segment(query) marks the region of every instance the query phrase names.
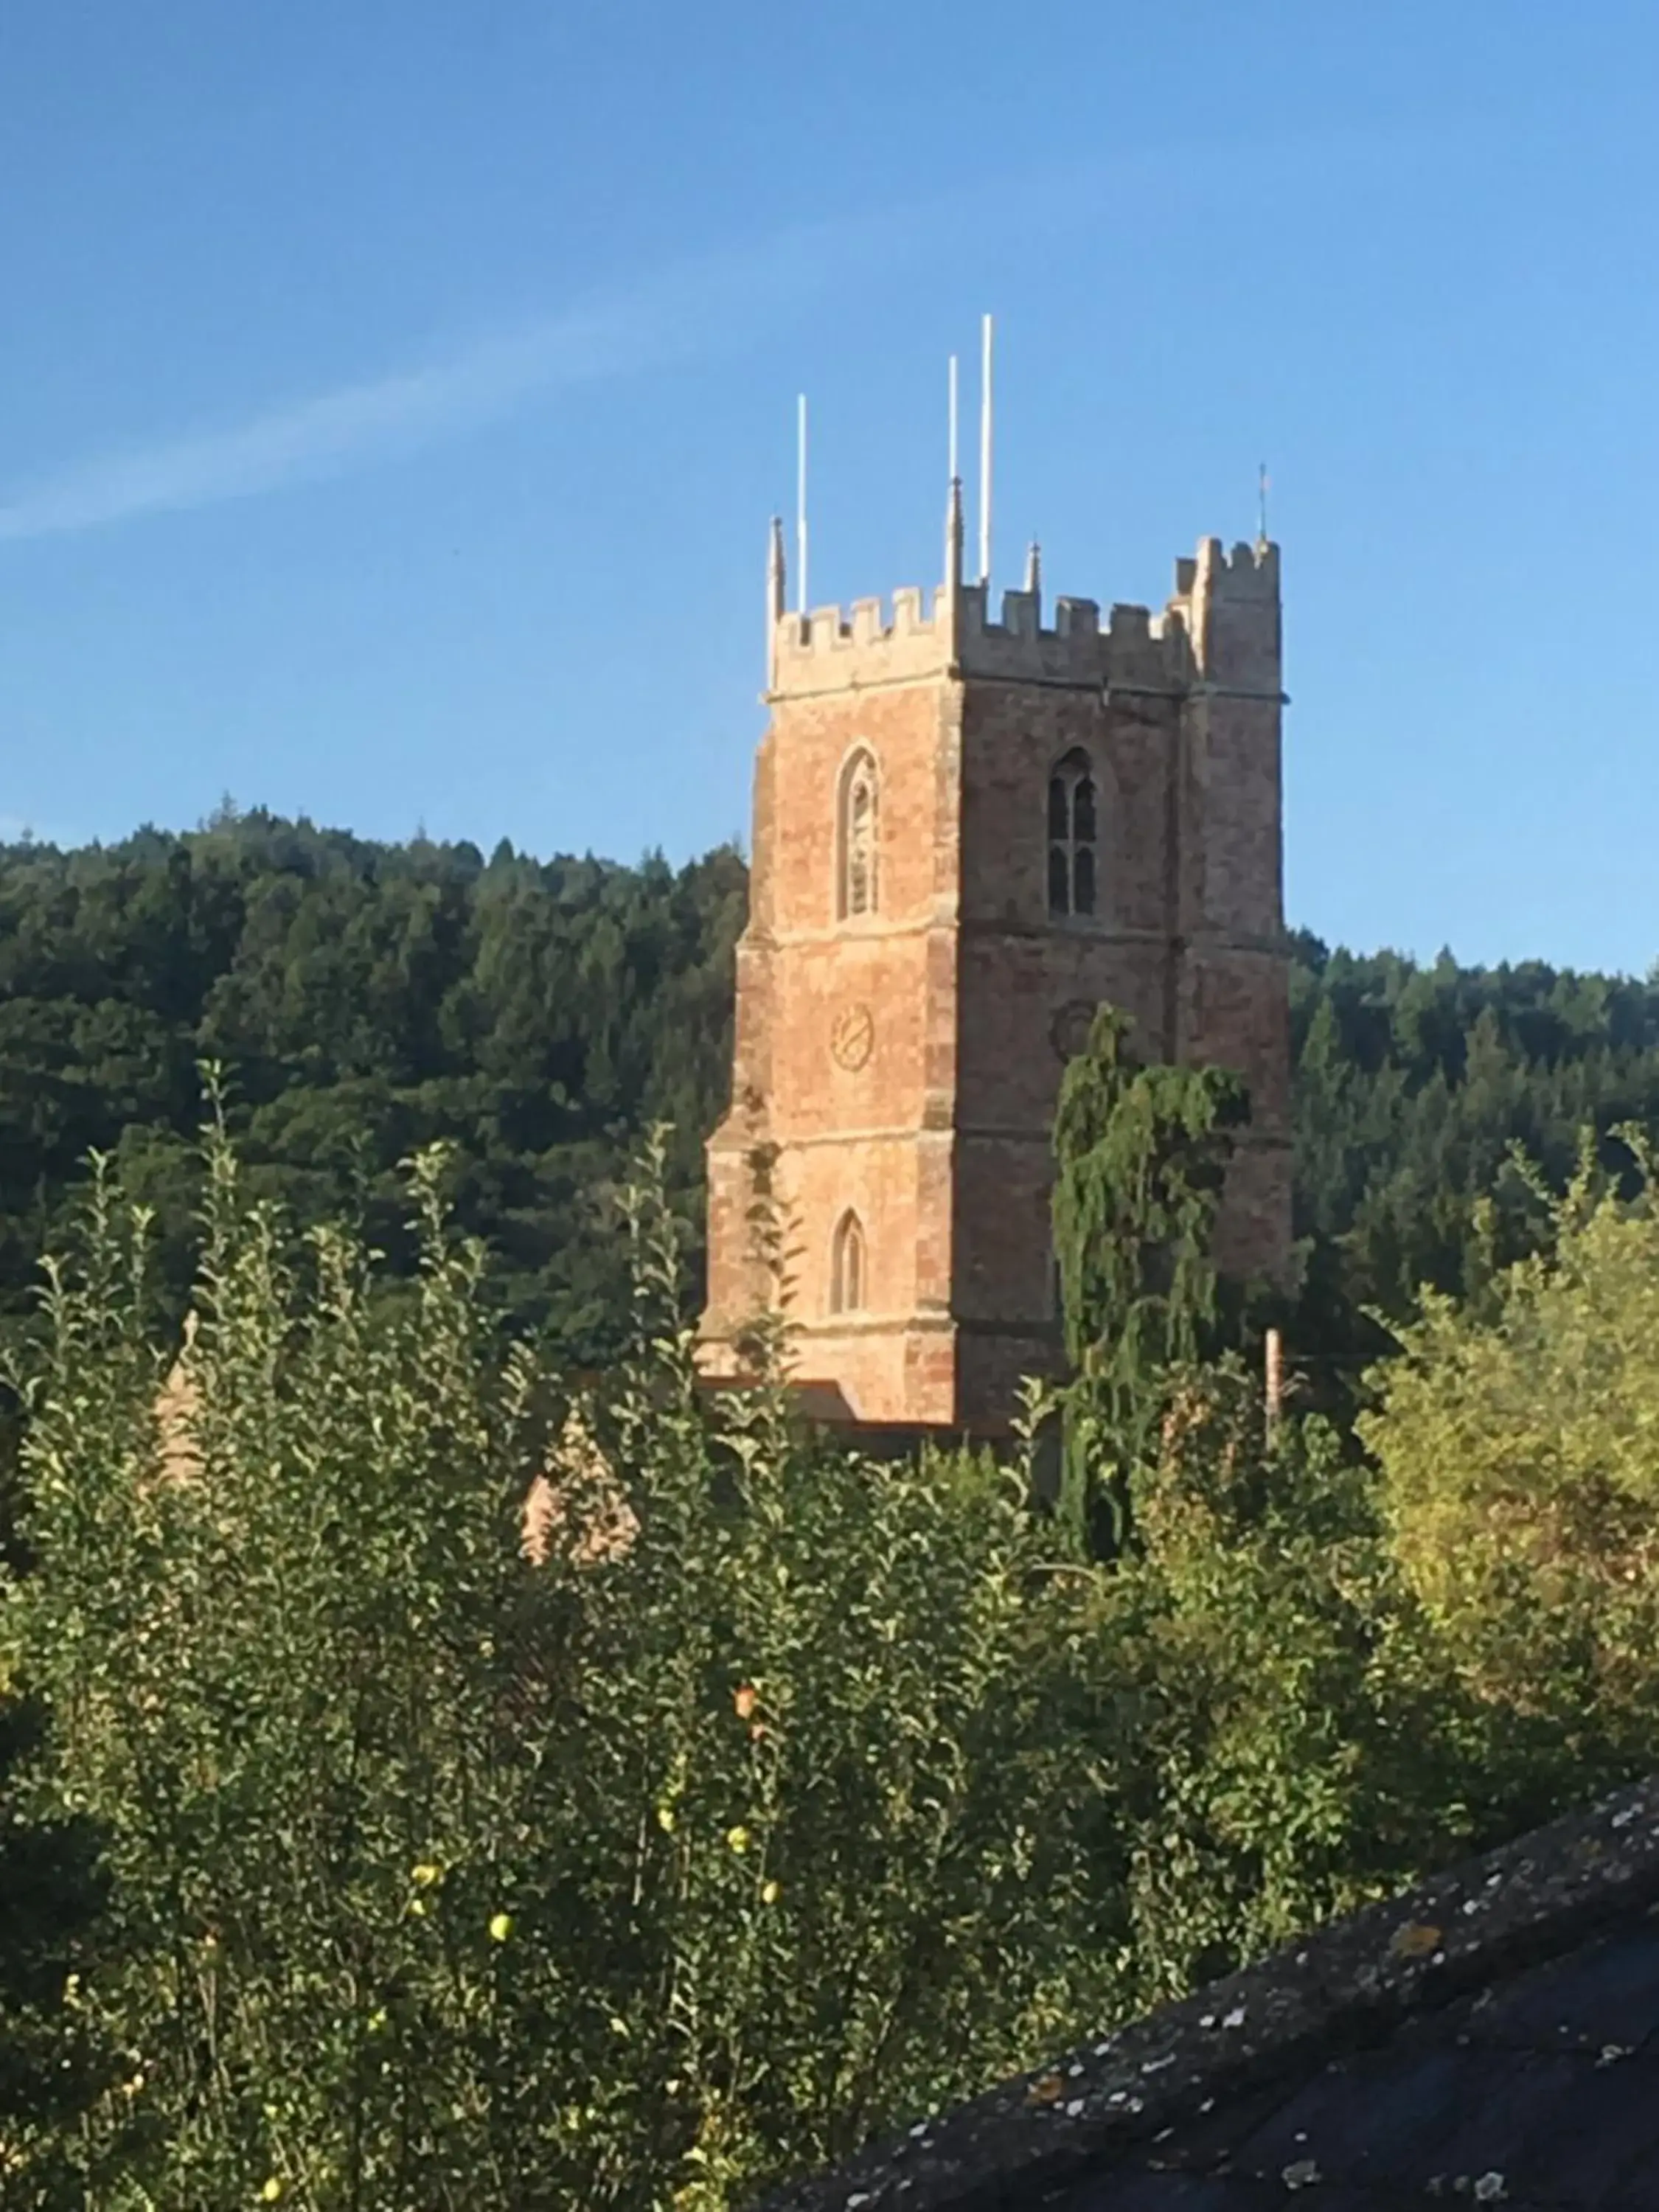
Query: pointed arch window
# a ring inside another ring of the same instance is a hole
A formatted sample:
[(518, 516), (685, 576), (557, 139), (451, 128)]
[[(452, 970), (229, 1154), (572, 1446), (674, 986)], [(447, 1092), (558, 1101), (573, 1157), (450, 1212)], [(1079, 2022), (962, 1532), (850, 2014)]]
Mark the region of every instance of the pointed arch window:
[(830, 1310), (836, 1314), (848, 1314), (864, 1311), (867, 1298), (867, 1259), (864, 1233), (856, 1213), (849, 1209), (838, 1222), (831, 1244)]
[(1054, 916), (1093, 916), (1097, 909), (1097, 789), (1089, 757), (1081, 749), (1074, 749), (1061, 758), (1050, 775), (1048, 796), (1048, 884), (1049, 913)]
[(878, 906), (878, 781), (875, 759), (867, 748), (860, 747), (851, 755), (842, 768), (838, 798), (837, 848), (837, 917), (843, 921), (875, 914)]

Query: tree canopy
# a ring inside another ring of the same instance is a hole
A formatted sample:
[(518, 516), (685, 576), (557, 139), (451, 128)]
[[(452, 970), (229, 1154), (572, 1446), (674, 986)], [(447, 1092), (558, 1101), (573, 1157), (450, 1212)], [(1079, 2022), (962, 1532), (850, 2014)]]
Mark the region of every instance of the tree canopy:
[[(1296, 1406), (1269, 1430), (1254, 1373), (1216, 1352), (1206, 1233), (1239, 1093), (1213, 1072), (1131, 1068), (1108, 1016), (1061, 1102), (1080, 1366), (1131, 1322), (1155, 1410), (1122, 1456), (1126, 1540), (1090, 1553), (1026, 1507), (1033, 1473), (964, 1454), (874, 1466), (799, 1429), (781, 1393), (701, 1394), (691, 1365), (702, 1136), (723, 1103), (743, 863), (726, 852), (679, 871), (361, 842), (258, 816), (93, 852), (0, 851), (2, 1288), (22, 1458), (1, 1602), (0, 2191), (36, 2212), (283, 2201), (314, 2208), (566, 2204), (718, 2212), (884, 2125), (908, 2120), (1650, 1761), (1659, 1691), (1652, 1557), (1656, 1252), (1645, 1168), (1659, 1107), (1659, 987), (1523, 969), (1481, 972), (1297, 948), (1297, 1216), (1308, 1272), (1292, 1350), (1371, 1367), (1358, 1442)], [(199, 1143), (204, 1060), (227, 1069), (226, 1126)], [(680, 1121), (630, 1195), (629, 1162), (663, 1111)]]
[[(1103, 1561), (1060, 1550), (1027, 1503), (1034, 1470), (963, 1453), (875, 1465), (808, 1433), (776, 1387), (712, 1395), (696, 1388), (674, 1217), (653, 1174), (619, 1208), (630, 1292), (618, 1357), (573, 1403), (489, 1308), (482, 1248), (456, 1238), (432, 1155), (405, 1182), (417, 1274), (399, 1282), (344, 1223), (297, 1235), (213, 1134), (188, 1332), (155, 1328), (145, 1220), (104, 1167), (52, 1273), (44, 1336), (19, 1346), (28, 1571), (3, 1577), (0, 1679), (35, 1698), (46, 1728), (5, 1747), (6, 1863), (29, 1914), (0, 1924), (0, 2167), (6, 2202), (41, 2212), (285, 2202), (314, 2211), (583, 2204), (619, 2212), (730, 2212), (775, 2179), (918, 2118), (1651, 1761), (1659, 1673), (1652, 1596), (1654, 1254), (1646, 1199), (1579, 1187), (1559, 1212), (1553, 1251), (1498, 1271), (1480, 1313), (1432, 1310), (1377, 1387), (1363, 1464), (1317, 1414), (1265, 1426), (1255, 1380), (1231, 1361), (1188, 1364), (1133, 1474), (1133, 1540)], [(47, 1877), (67, 1840), (90, 1878)], [(1569, 1385), (1605, 1337), (1597, 1389)]]
[[(425, 842), (389, 844), (228, 807), (199, 830), (69, 851), (26, 842), (0, 848), (0, 1316), (28, 1310), (39, 1255), (58, 1232), (94, 1147), (116, 1156), (125, 1186), (157, 1209), (161, 1279), (178, 1305), (190, 1273), (203, 1060), (219, 1061), (231, 1086), (230, 1123), (252, 1184), (308, 1220), (354, 1213), (398, 1273), (415, 1264), (397, 1186), (397, 1164), (431, 1141), (453, 1145), (459, 1218), (489, 1249), (489, 1295), (562, 1358), (595, 1364), (614, 1352), (625, 1304), (613, 1198), (629, 1154), (654, 1120), (674, 1126), (668, 1188), (687, 1225), (695, 1285), (702, 1231), (702, 1142), (726, 1103), (736, 940), (746, 909), (746, 867), (730, 848), (674, 870), (658, 857), (631, 866)], [(1559, 1189), (1572, 1172), (1580, 1131), (1632, 1121), (1659, 1133), (1659, 981), (1575, 974), (1534, 963), (1486, 969), (1331, 950), (1305, 932), (1291, 943), (1297, 1231), (1305, 1248), (1305, 1294), (1290, 1325), (1292, 1357), (1351, 1376), (1387, 1344), (1364, 1310), (1407, 1316), (1420, 1282), (1459, 1296), (1548, 1232), (1534, 1196), (1503, 1165), (1518, 1139)]]
[(1307, 1255), (1305, 1285), (1292, 1335), (1298, 1358), (1376, 1357), (1389, 1340), (1364, 1319), (1367, 1308), (1404, 1320), (1423, 1284), (1456, 1297), (1477, 1291), (1506, 1262), (1536, 1247), (1551, 1226), (1529, 1182), (1507, 1169), (1512, 1146), (1519, 1145), (1559, 1193), (1573, 1174), (1586, 1128), (1613, 1164), (1629, 1158), (1608, 1133), (1628, 1122), (1659, 1134), (1659, 966), (1645, 979), (1557, 969), (1539, 960), (1489, 969), (1460, 967), (1448, 951), (1425, 966), (1389, 951), (1366, 957), (1330, 949), (1305, 931), (1292, 940), (1296, 1228)]
[(230, 1087), (229, 1119), (253, 1187), (309, 1220), (353, 1213), (403, 1272), (415, 1263), (396, 1172), (399, 1162), (432, 1141), (453, 1146), (459, 1218), (488, 1242), (491, 1296), (572, 1360), (596, 1362), (615, 1350), (627, 1301), (612, 1199), (633, 1146), (656, 1119), (678, 1129), (669, 1180), (694, 1238), (701, 1234), (701, 1144), (729, 1078), (733, 945), (743, 919), (747, 877), (738, 855), (723, 849), (678, 871), (653, 857), (630, 869), (584, 858), (536, 862), (502, 842), (487, 862), (471, 845), (387, 845), (228, 808), (198, 833), (143, 832), (116, 846), (64, 852), (30, 843), (0, 849), (0, 1303), (16, 1314), (32, 1297), (37, 1263), (95, 1148), (118, 1159), (125, 1187), (158, 1212), (164, 1280), (182, 1297), (202, 1188), (195, 1135), (204, 1113), (198, 1065), (220, 1062)]

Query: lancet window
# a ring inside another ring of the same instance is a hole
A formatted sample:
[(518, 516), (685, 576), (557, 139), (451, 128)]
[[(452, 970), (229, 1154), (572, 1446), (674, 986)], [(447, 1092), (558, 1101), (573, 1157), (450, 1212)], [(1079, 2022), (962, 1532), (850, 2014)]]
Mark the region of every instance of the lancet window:
[(1073, 749), (1057, 763), (1050, 777), (1048, 798), (1048, 875), (1049, 913), (1056, 916), (1092, 916), (1097, 909), (1097, 792), (1089, 757), (1079, 749)]
[(875, 759), (868, 750), (861, 747), (845, 763), (841, 777), (838, 812), (838, 918), (847, 920), (875, 914), (878, 906), (878, 782)]
[(864, 1232), (856, 1213), (849, 1210), (842, 1216), (831, 1243), (830, 1310), (837, 1315), (863, 1311), (867, 1294), (867, 1265)]

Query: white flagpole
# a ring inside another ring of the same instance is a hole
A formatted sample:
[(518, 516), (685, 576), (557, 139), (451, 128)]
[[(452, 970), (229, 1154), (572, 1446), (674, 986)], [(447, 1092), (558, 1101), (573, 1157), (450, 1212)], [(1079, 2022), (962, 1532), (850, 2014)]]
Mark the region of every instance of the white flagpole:
[(993, 317), (988, 313), (982, 318), (980, 521), (980, 582), (988, 587), (991, 569), (992, 513), (993, 341)]
[(798, 611), (804, 615), (807, 611), (808, 599), (807, 562), (807, 401), (804, 392), (798, 398), (798, 499), (797, 507)]

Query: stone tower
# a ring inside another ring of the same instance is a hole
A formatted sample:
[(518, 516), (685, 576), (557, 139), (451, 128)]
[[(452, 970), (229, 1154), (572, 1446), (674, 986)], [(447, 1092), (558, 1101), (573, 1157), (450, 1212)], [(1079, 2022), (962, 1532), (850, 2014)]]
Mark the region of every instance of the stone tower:
[(951, 489), (943, 587), (839, 608), (786, 613), (781, 538), (775, 525), (768, 593), (770, 724), (757, 755), (750, 921), (739, 946), (732, 1108), (709, 1141), (709, 1287), (700, 1357), (711, 1376), (742, 1372), (744, 1328), (769, 1296), (753, 1224), (759, 1183), (787, 1222), (796, 1375), (834, 1386), (860, 1422), (1005, 1430), (1020, 1375), (1053, 1370), (1060, 1346), (1049, 1222), (1051, 1124), (1062, 1071), (1103, 1000), (1130, 1013), (1139, 1056), (1231, 1066), (1249, 1082), (1254, 1119), (1236, 1159), (1219, 1232), (1223, 1265), (1272, 1278), (1284, 1273), (1290, 1248), (1287, 970), (1281, 891), (1281, 667), (1278, 548), (1206, 541), (1176, 567), (1176, 591), (1164, 612), (1060, 598), (1045, 626), (1036, 555), (993, 622), (985, 586), (963, 582), (960, 492)]

